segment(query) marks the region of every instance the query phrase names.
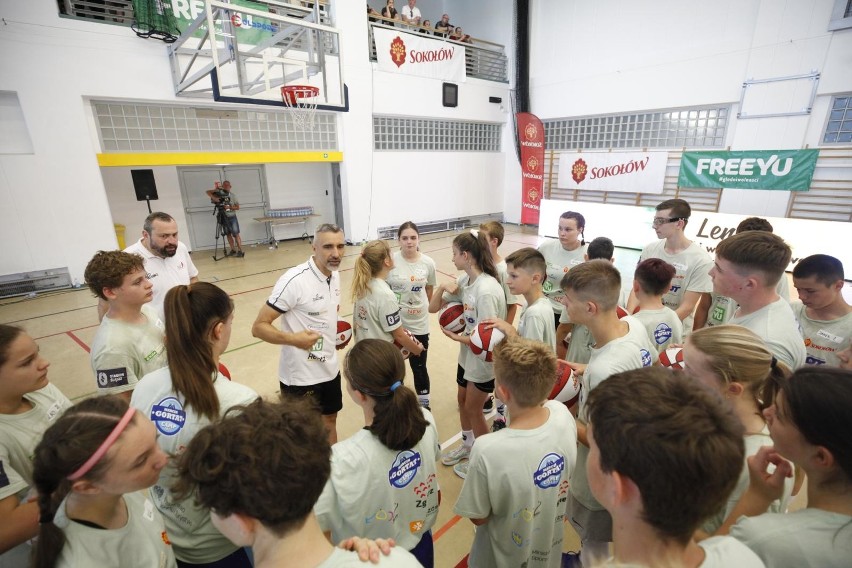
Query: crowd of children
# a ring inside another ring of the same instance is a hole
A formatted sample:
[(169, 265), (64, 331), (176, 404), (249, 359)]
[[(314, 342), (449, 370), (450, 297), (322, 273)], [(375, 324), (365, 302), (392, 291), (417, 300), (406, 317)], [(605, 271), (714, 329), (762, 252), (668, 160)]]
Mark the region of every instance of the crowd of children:
[[(790, 303), (778, 286), (791, 259), (790, 246), (760, 223), (721, 241), (714, 259), (683, 235), (692, 210), (683, 199), (661, 202), (652, 223), (659, 240), (644, 248), (630, 285), (623, 285), (609, 238), (584, 242), (585, 218), (569, 210), (559, 218), (559, 238), (500, 257), (504, 228), (494, 221), (454, 237), (451, 262), (462, 274), (455, 281), (438, 282), (434, 261), (420, 251), (419, 228), (409, 221), (398, 229), (401, 248), (395, 255), (385, 241), (368, 242), (356, 259), (352, 289), (354, 342), (342, 363), (343, 388), (363, 413), (364, 428), (337, 444), (325, 415), (300, 396), (263, 402), (253, 390), (230, 380), (219, 361), (230, 339), (235, 307), (225, 291), (205, 281), (175, 286), (165, 294), (163, 319), (146, 305), (153, 295), (141, 258), (125, 252), (98, 252), (86, 268), (86, 282), (107, 308), (90, 355), (99, 395), (74, 405), (46, 379), (48, 366), (33, 339), (17, 327), (0, 327), (0, 566), (246, 566), (356, 566), (363, 560), (391, 566), (435, 566), (432, 532), (440, 504), (438, 459), (465, 480), (453, 511), (476, 525), (469, 567), (638, 565), (643, 566), (843, 566), (852, 558), (852, 451), (849, 441), (852, 374), (849, 361), (852, 309), (843, 299), (843, 264), (826, 254), (802, 258), (793, 269), (793, 283), (802, 301)], [(460, 345), (456, 381), (462, 443), (443, 452), (430, 408), (429, 317), (451, 301), (463, 304), (464, 330), (442, 334)], [(579, 379), (581, 389), (575, 406), (549, 400), (560, 358)], [(500, 329), (506, 337), (481, 358), (470, 347), (475, 330)], [(339, 247), (330, 241), (328, 255), (305, 264), (324, 267), (321, 283), (332, 291)], [(656, 365), (659, 352), (682, 346), (684, 372)], [(298, 349), (321, 351), (322, 334), (289, 330)], [(580, 536), (580, 554), (562, 555), (565, 522)], [(807, 508), (790, 514), (786, 507), (807, 479)], [(493, 399), (498, 409), (490, 429), (482, 409)], [(404, 354), (408, 354), (415, 388), (406, 387)]]

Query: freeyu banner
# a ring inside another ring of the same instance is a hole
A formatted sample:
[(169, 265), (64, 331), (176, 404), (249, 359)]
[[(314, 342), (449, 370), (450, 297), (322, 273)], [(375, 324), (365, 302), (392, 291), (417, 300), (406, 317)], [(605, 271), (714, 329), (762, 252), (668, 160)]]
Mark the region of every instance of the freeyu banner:
[(516, 113), (516, 124), (519, 137), (522, 180), (522, 201), (521, 224), (539, 224), (539, 204), (541, 200), (543, 188), (544, 148), (544, 128), (539, 118), (531, 113)]
[(379, 70), (388, 72), (414, 75), (462, 83), (466, 79), (465, 48), (457, 44), (416, 34), (374, 27), (373, 32), (376, 47), (377, 61)]
[(683, 152), (678, 181), (678, 187), (689, 188), (718, 188), (805, 191), (809, 190), (819, 152), (815, 149), (801, 150)]
[(653, 152), (607, 152), (559, 153), (559, 171), (557, 185), (560, 189), (657, 194), (662, 194), (668, 156), (668, 152), (657, 151)]

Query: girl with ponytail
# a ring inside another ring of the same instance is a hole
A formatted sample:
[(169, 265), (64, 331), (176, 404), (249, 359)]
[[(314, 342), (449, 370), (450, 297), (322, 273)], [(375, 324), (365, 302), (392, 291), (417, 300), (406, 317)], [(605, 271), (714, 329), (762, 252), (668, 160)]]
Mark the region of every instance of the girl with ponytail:
[(366, 244), (361, 253), (355, 260), (352, 289), (354, 338), (356, 343), (368, 338), (381, 339), (388, 342), (396, 342), (414, 355), (419, 356), (425, 351), (424, 346), (412, 339), (403, 327), (397, 298), (386, 281), (394, 264), (388, 244), (381, 240), (375, 240)]
[(45, 433), (35, 450), (33, 476), (38, 495), (40, 531), (34, 545), (33, 568), (92, 566), (108, 566), (118, 568), (176, 567), (176, 563), (162, 518), (146, 495), (140, 492), (155, 483), (167, 461), (167, 455), (157, 446), (155, 426), (117, 395), (86, 399), (67, 410)]
[(554, 315), (555, 326), (558, 327), (563, 307), (561, 301), (564, 294), (560, 286), (561, 281), (565, 273), (573, 267), (584, 262), (587, 248), (584, 238), (585, 219), (582, 214), (572, 211), (567, 211), (560, 214), (558, 230), (558, 240), (548, 239), (537, 248), (545, 258), (547, 265), (547, 277), (543, 285), (544, 294), (550, 300)]
[(404, 361), (398, 349), (388, 342), (376, 339), (363, 339), (352, 347), (344, 360), (343, 371), (349, 396), (363, 409), (365, 427), (353, 436), (332, 446), (332, 474), (314, 510), (323, 530), (332, 532), (332, 543), (354, 536), (370, 538), (394, 538), (397, 545), (409, 549), (424, 567), (434, 566), (431, 530), (437, 516), (439, 492), (435, 463), (439, 452), (439, 442), (434, 419), (429, 411), (420, 407), (415, 392), (402, 384), (405, 376)]
[[(776, 386), (791, 373), (789, 369), (771, 354), (761, 339), (749, 329), (736, 325), (722, 325), (699, 329), (688, 336), (683, 352), (686, 373), (693, 379), (699, 381), (720, 394), (733, 409), (745, 429), (745, 458), (755, 455), (762, 446), (771, 445), (770, 433), (762, 412), (772, 403)], [(699, 537), (726, 534), (737, 519), (731, 514), (749, 484), (748, 463), (744, 461), (740, 477), (724, 509), (706, 521), (699, 532)], [(785, 511), (794, 488), (793, 479), (788, 479), (785, 484), (782, 498), (771, 505), (772, 512)]]
[(0, 324), (0, 566), (27, 566), (31, 549), (28, 541), (38, 534), (38, 506), (35, 500), (30, 500), (33, 481), (32, 453), (45, 431), (71, 403), (47, 378), (48, 362), (39, 353), (39, 347), (31, 337), (20, 328)]
[(460, 234), (454, 239), (452, 260), (456, 268), (465, 272), (454, 283), (440, 283), (434, 292), (429, 308), (431, 313), (437, 313), (444, 304), (453, 301), (460, 302), (464, 305), (465, 329), (460, 335), (442, 329), (445, 335), (461, 344), (457, 373), (457, 395), (462, 431), (462, 445), (442, 455), (442, 464), (454, 466), (454, 471), (463, 479), (466, 475), (469, 455), (476, 437), (487, 434), (489, 430), (483, 414), (483, 405), (494, 390), (493, 364), (477, 357), (470, 349), (470, 336), (482, 321), (489, 318), (506, 319), (507, 313), (506, 297), (490, 252), (489, 244), (484, 232), (474, 230)]
[[(229, 380), (219, 372), (219, 359), (229, 343), (233, 318), (233, 304), (227, 293), (211, 283), (198, 282), (170, 288), (164, 302), (168, 366), (145, 376), (133, 392), (130, 404), (155, 424), (159, 434), (158, 443), (165, 452), (173, 456), (180, 454), (197, 432), (209, 423), (218, 421), (230, 407), (246, 404), (257, 398), (257, 394), (248, 387)], [(215, 563), (216, 568), (252, 566), (244, 550), (234, 545), (212, 525), (209, 510), (197, 504), (193, 494), (179, 500), (172, 492), (175, 465), (170, 462), (151, 491), (151, 496), (164, 518), (179, 566), (206, 566)]]

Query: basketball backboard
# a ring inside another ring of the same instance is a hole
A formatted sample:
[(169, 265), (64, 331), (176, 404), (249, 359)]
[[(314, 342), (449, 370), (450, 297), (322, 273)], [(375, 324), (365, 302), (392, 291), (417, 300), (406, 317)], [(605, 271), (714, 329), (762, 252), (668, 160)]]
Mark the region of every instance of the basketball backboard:
[(281, 87), (288, 85), (307, 85), (318, 88), (317, 109), (346, 111), (347, 102), (339, 50), (339, 31), (331, 25), (325, 2), (312, 2), (273, 0), (205, 0), (191, 19), (177, 22), (183, 31), (177, 41), (168, 48), (176, 93), (181, 96), (208, 98), (221, 102), (259, 104), (282, 106)]

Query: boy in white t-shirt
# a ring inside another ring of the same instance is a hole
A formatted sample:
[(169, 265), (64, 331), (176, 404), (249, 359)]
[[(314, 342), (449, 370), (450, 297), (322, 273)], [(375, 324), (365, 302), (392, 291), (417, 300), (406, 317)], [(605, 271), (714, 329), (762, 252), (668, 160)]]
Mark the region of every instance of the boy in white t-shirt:
[(620, 565), (653, 566), (678, 566), (686, 568), (759, 568), (764, 564), (748, 547), (729, 536), (714, 537), (696, 544), (692, 535), (706, 517), (723, 507), (738, 479), (744, 458), (743, 429), (741, 423), (721, 399), (695, 381), (686, 381), (669, 370), (656, 367), (623, 372), (612, 376), (590, 393), (586, 405), (589, 421), (586, 432), (590, 447), (587, 471), (593, 493), (612, 515), (615, 562)]
[[(676, 312), (683, 323), (684, 334), (688, 334), (694, 329), (704, 327), (707, 311), (697, 312), (696, 308), (703, 295), (709, 295), (713, 288), (707, 273), (712, 266), (712, 260), (707, 252), (696, 243), (686, 238), (684, 231), (691, 214), (691, 206), (684, 199), (671, 199), (662, 202), (656, 206), (656, 214), (652, 223), (658, 239), (642, 249), (640, 261), (649, 258), (659, 258), (676, 267), (676, 274), (669, 289), (663, 297), (663, 303)], [(638, 303), (635, 295), (631, 295), (627, 308), (628, 313), (633, 313)]]
[(509, 337), (498, 345), (494, 353), (495, 389), (508, 406), (512, 420), (507, 428), (480, 438), (471, 453), (467, 476), (454, 509), (456, 514), (469, 518), (478, 527), (468, 561), (470, 568), (561, 567), (561, 554), (569, 480), (576, 461), (576, 426), (573, 418), (562, 403), (547, 400), (556, 370), (556, 359), (551, 349), (540, 342), (516, 337)]
[[(334, 548), (324, 535), (312, 509), (321, 494), (331, 471), (331, 451), (324, 424), (319, 414), (301, 399), (286, 398), (275, 404), (260, 399), (197, 432), (179, 460), (177, 491), (194, 494), (201, 506), (210, 509), (214, 526), (236, 545), (253, 548), (255, 566), (298, 566), (324, 568), (358, 566), (358, 554), (366, 561), (366, 554)], [(371, 554), (373, 562), (381, 566), (398, 566), (414, 568), (421, 566), (409, 552), (397, 546), (382, 556)], [(361, 539), (348, 539), (341, 546)]]
[(657, 353), (661, 353), (671, 345), (683, 343), (683, 329), (681, 320), (675, 312), (663, 304), (662, 297), (669, 289), (676, 270), (673, 266), (661, 259), (655, 258), (649, 258), (640, 262), (635, 270), (632, 291), (638, 300), (638, 311), (632, 315), (641, 322), (645, 327)]
[(837, 354), (852, 345), (852, 306), (847, 304), (842, 294), (844, 283), (844, 269), (840, 260), (829, 255), (817, 254), (805, 258), (798, 262), (793, 271), (793, 282), (800, 299), (790, 304), (802, 330), (807, 354), (806, 364), (840, 366), (841, 361)]
[(591, 493), (586, 473), (586, 463), (589, 453), (585, 430), (586, 414), (584, 407), (590, 392), (615, 373), (652, 365), (657, 357), (644, 326), (633, 316), (617, 317), (617, 303), (621, 288), (619, 271), (607, 260), (592, 260), (575, 267), (565, 275), (561, 283), (566, 312), (571, 321), (586, 326), (595, 340), (588, 365), (569, 362), (574, 371), (582, 375), (578, 414), (578, 462), (571, 480), (568, 512), (570, 521), (580, 537), (582, 546), (581, 561), (587, 565), (592, 565), (588, 560), (604, 555), (612, 538), (612, 520), (609, 514)]
[(713, 268), (709, 272), (715, 293), (732, 298), (739, 306), (729, 323), (744, 326), (761, 337), (772, 354), (794, 371), (805, 364), (806, 352), (799, 325), (788, 302), (781, 298), (776, 291), (776, 285), (791, 260), (792, 250), (778, 235), (762, 231), (746, 231), (727, 238), (719, 243)]
[[(546, 277), (546, 263), (542, 254), (531, 246), (514, 252), (505, 259), (507, 267), (507, 284), (512, 294), (522, 295), (527, 303), (520, 317), (517, 331), (506, 320), (492, 319), (485, 321), (508, 335), (519, 335), (524, 338), (542, 342), (555, 352), (556, 341), (551, 304), (543, 293), (542, 284)], [(506, 426), (505, 409), (498, 406), (498, 413), (492, 424), (492, 431), (496, 431)]]
[(88, 286), (96, 296), (107, 303), (107, 308), (91, 346), (91, 364), (96, 380), (97, 394), (119, 394), (129, 400), (136, 383), (144, 376), (167, 365), (164, 325), (153, 308), (149, 305), (153, 297), (153, 285), (147, 276), (143, 258), (136, 254), (116, 250), (97, 252), (87, 265), (84, 275)]

